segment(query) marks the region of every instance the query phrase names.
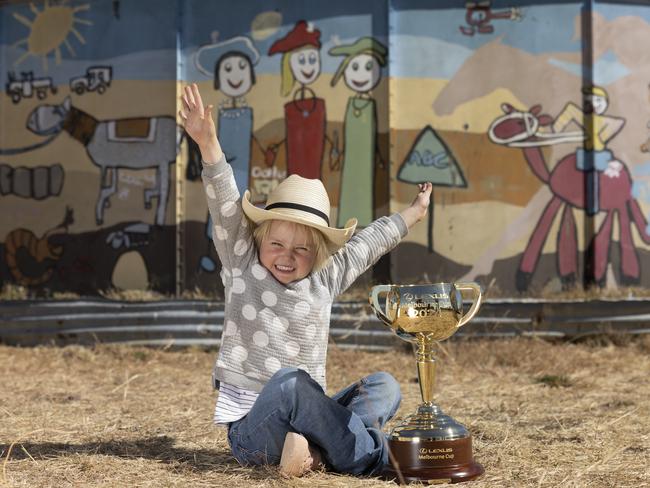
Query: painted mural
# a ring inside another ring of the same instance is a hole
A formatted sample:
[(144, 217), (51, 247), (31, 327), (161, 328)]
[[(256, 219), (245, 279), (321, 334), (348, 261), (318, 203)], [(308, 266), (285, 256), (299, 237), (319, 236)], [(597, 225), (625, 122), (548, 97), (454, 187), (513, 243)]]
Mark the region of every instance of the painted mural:
[(37, 292), (62, 291), (90, 294), (113, 288), (145, 288), (171, 294), (194, 289), (220, 293), (220, 265), (211, 241), (211, 229), (200, 181), (200, 155), (176, 122), (179, 88), (195, 81), (214, 110), (217, 129), (240, 190), (251, 189), (253, 202), (262, 206), (269, 191), (290, 173), (323, 180), (328, 191), (338, 227), (354, 216), (361, 226), (406, 206), (415, 185), (430, 180), (435, 187), (426, 225), (419, 225), (367, 280), (400, 282), (474, 280), (510, 295), (531, 295), (593, 284), (610, 288), (650, 284), (650, 57), (645, 46), (650, 34), (650, 7), (635, 2), (513, 1), (413, 0), (304, 2), (285, 0), (258, 2), (179, 0), (41, 0), (0, 6), (0, 165), (0, 283), (23, 285)]

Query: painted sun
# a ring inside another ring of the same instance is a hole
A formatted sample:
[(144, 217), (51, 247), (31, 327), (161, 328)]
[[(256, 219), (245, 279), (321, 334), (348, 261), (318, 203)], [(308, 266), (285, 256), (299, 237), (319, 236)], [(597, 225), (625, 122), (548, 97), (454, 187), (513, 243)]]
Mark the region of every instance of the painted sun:
[(13, 47), (26, 46), (27, 50), (20, 58), (15, 61), (14, 66), (18, 65), (31, 56), (41, 58), (44, 70), (48, 70), (48, 56), (53, 53), (56, 64), (60, 64), (62, 57), (61, 48), (64, 44), (72, 57), (77, 55), (69, 40), (71, 33), (81, 44), (85, 44), (85, 39), (75, 27), (75, 24), (92, 25), (91, 21), (80, 18), (75, 15), (79, 12), (89, 10), (89, 4), (74, 6), (68, 5), (68, 0), (53, 1), (49, 0), (44, 0), (43, 7), (40, 11), (34, 3), (30, 3), (30, 10), (34, 13), (34, 17), (30, 19), (18, 13), (12, 14), (15, 19), (30, 29), (29, 35), (15, 43)]

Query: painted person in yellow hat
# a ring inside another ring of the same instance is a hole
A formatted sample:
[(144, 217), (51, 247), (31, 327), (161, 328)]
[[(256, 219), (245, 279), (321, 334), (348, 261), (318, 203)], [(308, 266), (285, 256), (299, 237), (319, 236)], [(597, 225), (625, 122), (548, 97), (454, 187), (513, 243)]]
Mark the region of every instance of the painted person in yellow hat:
[(213, 224), (213, 240), (221, 262), (225, 296), (224, 321), (221, 346), (213, 372), (215, 387), (219, 389), (214, 417), (215, 423), (227, 427), (229, 443), (234, 456), (241, 465), (280, 465), (281, 474), (298, 476), (319, 465), (336, 472), (360, 475), (378, 475), (388, 461), (388, 451), (382, 427), (395, 414), (401, 399), (398, 383), (390, 374), (382, 372), (371, 374), (332, 396), (326, 395), (325, 372), (331, 308), (334, 299), (351, 285), (357, 277), (398, 244), (412, 226), (426, 215), (431, 195), (432, 183), (423, 184), (410, 206), (399, 213), (378, 219), (354, 235), (357, 219), (350, 219), (341, 229), (330, 224), (330, 201), (321, 180), (291, 175), (272, 191), (264, 209), (251, 204), (248, 190), (241, 199), (230, 164), (225, 158), (216, 134), (211, 105), (204, 107), (198, 87), (194, 84), (184, 88), (179, 116), (187, 132), (199, 146), (203, 162), (202, 179)]
[(583, 147), (576, 150), (576, 165), (579, 170), (594, 173), (592, 178), (587, 179), (586, 209), (587, 213), (593, 215), (599, 211), (599, 203), (598, 173), (603, 172), (609, 177), (618, 177), (624, 165), (615, 158), (613, 154), (607, 147), (608, 142), (621, 131), (625, 123), (623, 118), (613, 116), (605, 114), (609, 104), (609, 96), (604, 88), (594, 85), (589, 85), (582, 88), (584, 110), (571, 102), (567, 103), (552, 125), (553, 132), (562, 132), (572, 121), (583, 129), (585, 136)]
[(609, 140), (619, 133), (626, 121), (619, 117), (604, 115), (609, 105), (609, 97), (604, 88), (593, 85), (582, 88), (584, 111), (572, 102), (568, 103), (554, 121), (553, 126), (553, 132), (561, 132), (573, 121), (584, 129), (585, 135), (584, 150), (605, 151)]
[(358, 219), (359, 225), (363, 227), (371, 223), (374, 216), (374, 193), (375, 163), (380, 161), (377, 142), (377, 125), (376, 102), (369, 93), (379, 84), (381, 77), (381, 68), (386, 65), (387, 48), (373, 37), (364, 37), (349, 45), (340, 45), (330, 49), (329, 54), (335, 56), (345, 56), (331, 81), (333, 87), (342, 78), (355, 95), (349, 98), (344, 119), (345, 148), (343, 152), (343, 159), (340, 196), (338, 208), (338, 225), (354, 215)]

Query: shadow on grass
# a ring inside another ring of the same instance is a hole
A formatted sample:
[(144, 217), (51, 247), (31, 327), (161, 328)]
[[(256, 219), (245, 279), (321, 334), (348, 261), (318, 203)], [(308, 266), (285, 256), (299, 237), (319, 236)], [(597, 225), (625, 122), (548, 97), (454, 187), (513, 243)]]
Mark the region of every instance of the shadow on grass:
[[(248, 476), (255, 478), (257, 470), (241, 467), (232, 456), (229, 450), (189, 449), (174, 446), (175, 439), (166, 435), (132, 440), (112, 440), (82, 443), (32, 442), (21, 442), (14, 444), (12, 450), (9, 454), (9, 461), (33, 458), (37, 460), (48, 460), (78, 455), (104, 455), (127, 459), (150, 459), (174, 465), (179, 465), (188, 470), (198, 472), (220, 471), (238, 469), (245, 471)], [(11, 444), (0, 444), (0, 463), (5, 462)]]
[[(184, 472), (197, 474), (224, 473), (242, 476), (239, 481), (233, 480), (233, 486), (243, 486), (240, 482), (261, 481), (280, 481), (284, 483), (286, 479), (279, 472), (276, 466), (255, 466), (243, 467), (234, 458), (229, 450), (193, 449), (174, 447), (175, 438), (167, 436), (162, 436), (130, 440), (112, 440), (82, 443), (46, 442), (18, 442), (14, 444), (7, 460), (8, 451), (12, 444), (0, 443), (0, 473), (5, 463), (33, 459), (37, 461), (51, 461), (60, 460), (79, 463), (79, 456), (109, 456), (126, 460), (147, 459), (166, 464), (178, 475)], [(339, 478), (347, 476), (326, 471), (314, 471), (311, 475), (316, 480), (328, 484), (317, 484), (317, 486), (329, 486), (330, 474)], [(386, 482), (377, 478), (371, 478), (380, 483)], [(3, 486), (0, 476), (0, 486)]]

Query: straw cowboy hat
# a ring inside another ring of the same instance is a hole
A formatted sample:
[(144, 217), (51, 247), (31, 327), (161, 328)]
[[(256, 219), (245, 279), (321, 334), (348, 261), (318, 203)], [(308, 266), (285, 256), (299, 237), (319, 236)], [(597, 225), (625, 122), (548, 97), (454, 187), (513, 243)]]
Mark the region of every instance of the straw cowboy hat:
[(242, 201), (243, 210), (246, 216), (257, 225), (268, 220), (282, 220), (306, 225), (321, 231), (326, 238), (330, 252), (334, 253), (346, 243), (352, 236), (357, 224), (357, 219), (349, 219), (341, 230), (330, 226), (330, 202), (325, 188), (319, 179), (307, 179), (295, 174), (282, 181), (269, 195), (265, 208), (258, 208), (250, 202), (250, 190), (245, 192)]

